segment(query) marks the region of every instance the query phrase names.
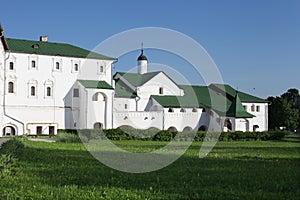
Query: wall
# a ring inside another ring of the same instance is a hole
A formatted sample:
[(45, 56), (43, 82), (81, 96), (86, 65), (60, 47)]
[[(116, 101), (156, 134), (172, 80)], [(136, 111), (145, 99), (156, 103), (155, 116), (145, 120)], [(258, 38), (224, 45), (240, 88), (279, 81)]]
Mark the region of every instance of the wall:
[[(8, 115), (14, 118), (3, 119), (0, 126), (2, 129), (5, 123), (11, 123), (17, 126), (22, 122), (20, 126), (26, 127), (27, 124), (34, 123), (56, 123), (58, 128), (74, 128), (74, 123), (70, 119), (74, 118), (71, 114), (72, 104), (72, 88), (77, 79), (85, 79), (104, 80), (110, 84), (111, 82), (111, 67), (112, 61), (78, 58), (30, 54), (18, 53), (10, 53), (10, 56), (6, 63), (6, 75), (7, 79), (6, 84), (10, 81), (14, 82), (14, 94), (6, 93), (5, 104), (7, 116)], [(30, 93), (30, 86), (36, 86), (36, 95), (31, 97)], [(46, 86), (51, 86), (52, 90), (52, 94), (49, 98), (46, 94)], [(18, 128), (18, 134), (28, 133), (25, 128)], [(3, 66), (2, 64), (1, 73), (2, 77), (1, 82), (1, 86), (4, 86), (3, 73)], [(9, 70), (9, 62), (14, 62), (14, 70)], [(99, 68), (100, 65), (105, 66), (105, 71), (100, 73)], [(33, 69), (30, 61), (35, 61), (37, 65)], [(74, 69), (75, 63), (79, 65), (79, 72)], [(59, 69), (56, 69), (55, 63), (59, 61)], [(0, 113), (2, 118), (3, 118), (3, 114)], [(87, 68), (90, 70), (85, 70)]]

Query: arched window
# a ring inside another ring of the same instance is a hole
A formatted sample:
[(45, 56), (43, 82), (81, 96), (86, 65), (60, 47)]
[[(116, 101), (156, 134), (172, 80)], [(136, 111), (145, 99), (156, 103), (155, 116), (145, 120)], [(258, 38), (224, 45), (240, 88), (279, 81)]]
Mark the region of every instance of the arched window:
[(186, 112), (186, 111), (183, 107), (182, 109), (181, 107), (180, 112)]
[(8, 93), (14, 93), (14, 83), (12, 82), (8, 82)]
[(34, 60), (31, 61), (31, 66), (32, 68), (36, 68), (36, 61)]
[(102, 129), (103, 128), (103, 124), (99, 122), (95, 122), (97, 123), (94, 123), (94, 129)]
[(31, 86), (30, 91), (31, 96), (35, 96), (36, 94), (36, 90), (35, 86)]
[(58, 70), (60, 69), (60, 64), (61, 63), (57, 62), (55, 64), (55, 69)]
[(206, 112), (206, 109), (204, 108), (203, 107), (202, 112)]
[(168, 111), (169, 112), (174, 112), (174, 109), (173, 108), (169, 108)]
[(51, 91), (51, 87), (49, 85), (46, 89), (46, 96), (48, 97), (52, 96), (51, 92), (52, 93)]
[(13, 62), (9, 62), (9, 70), (14, 70), (14, 63)]
[(75, 65), (74, 63), (74, 71), (76, 71), (76, 72), (79, 70), (77, 62)]
[(193, 112), (197, 112), (197, 108), (193, 108), (192, 111)]
[(159, 94), (163, 94), (163, 87), (160, 87), (159, 90)]

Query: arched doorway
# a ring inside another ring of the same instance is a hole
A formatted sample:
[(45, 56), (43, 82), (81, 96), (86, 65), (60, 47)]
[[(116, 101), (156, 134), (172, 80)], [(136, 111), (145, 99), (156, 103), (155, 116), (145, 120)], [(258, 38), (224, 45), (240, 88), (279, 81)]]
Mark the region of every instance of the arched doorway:
[(6, 136), (15, 136), (16, 134), (16, 129), (12, 126), (5, 126), (3, 129), (3, 134), (1, 135)]
[(207, 131), (208, 128), (204, 125), (203, 125), (199, 127), (198, 131)]
[(174, 127), (172, 126), (168, 128), (168, 131), (175, 132), (177, 132), (177, 129)]
[(103, 124), (99, 122), (94, 123), (94, 127), (93, 125), (94, 129), (102, 129), (103, 128)]
[(224, 131), (231, 132), (232, 130), (232, 124), (231, 120), (227, 118), (226, 120), (225, 118), (224, 125)]
[(190, 127), (188, 126), (187, 126), (183, 129), (183, 132), (189, 132), (194, 130)]

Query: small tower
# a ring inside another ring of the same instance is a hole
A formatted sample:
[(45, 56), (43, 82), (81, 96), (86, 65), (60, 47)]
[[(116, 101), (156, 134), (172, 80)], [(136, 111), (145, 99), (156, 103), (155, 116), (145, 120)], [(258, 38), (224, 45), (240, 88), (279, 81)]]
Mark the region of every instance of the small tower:
[(143, 53), (143, 45), (142, 43), (141, 53), (139, 57), (137, 59), (138, 70), (138, 74), (142, 74), (147, 73), (147, 62), (148, 62), (147, 58)]

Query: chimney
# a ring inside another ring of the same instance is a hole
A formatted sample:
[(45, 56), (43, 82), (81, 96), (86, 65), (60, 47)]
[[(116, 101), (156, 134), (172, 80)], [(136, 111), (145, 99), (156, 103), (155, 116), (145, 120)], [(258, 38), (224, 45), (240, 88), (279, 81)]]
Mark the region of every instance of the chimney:
[(40, 41), (44, 42), (48, 42), (48, 36), (40, 36)]

